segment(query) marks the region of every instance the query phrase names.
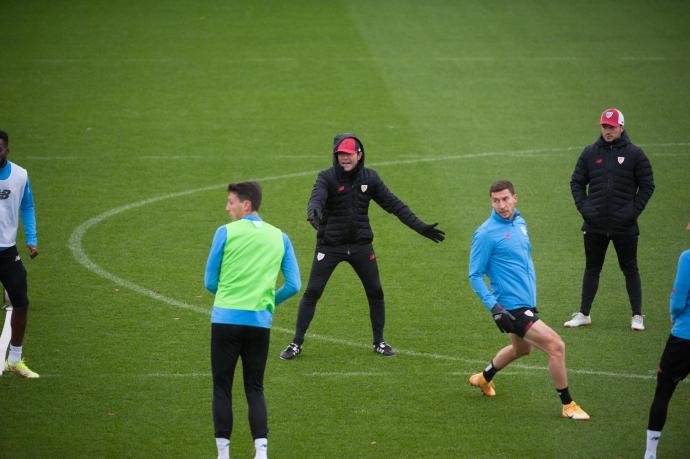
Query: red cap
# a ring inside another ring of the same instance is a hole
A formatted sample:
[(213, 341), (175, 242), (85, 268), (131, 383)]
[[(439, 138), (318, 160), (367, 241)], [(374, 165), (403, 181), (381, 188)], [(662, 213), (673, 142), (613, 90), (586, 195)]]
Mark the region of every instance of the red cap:
[(351, 138), (345, 138), (338, 146), (336, 149), (336, 152), (339, 153), (356, 154), (362, 151), (359, 148), (355, 139)]
[(622, 113), (618, 109), (614, 108), (609, 108), (602, 113), (600, 120), (600, 125), (610, 125), (616, 127), (620, 125), (624, 125), (624, 117)]

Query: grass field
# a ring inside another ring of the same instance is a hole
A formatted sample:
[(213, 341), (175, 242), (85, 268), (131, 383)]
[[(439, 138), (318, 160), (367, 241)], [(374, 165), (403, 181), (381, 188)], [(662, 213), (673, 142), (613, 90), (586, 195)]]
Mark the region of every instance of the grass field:
[[(690, 197), (690, 7), (687, 2), (399, 1), (2, 2), (0, 36), (0, 127), (11, 134), (11, 160), (29, 169), (37, 210), (40, 257), (25, 261), (29, 274), (31, 309), (24, 356), (42, 378), (31, 382), (6, 374), (0, 378), (0, 458), (160, 457), (175, 458), (216, 457), (210, 409), (209, 316), (212, 297), (203, 287), (203, 269), (214, 230), (226, 221), (225, 186), (231, 181), (258, 179), (264, 186), (263, 218), (289, 233), (306, 283), (315, 237), (305, 218), (306, 203), (317, 171), (331, 165), (330, 142), (335, 133), (354, 130), (365, 142), (368, 164), (425, 222), (439, 221), (448, 238), (442, 245), (431, 244), (374, 205), (370, 211), (387, 304), (386, 339), (401, 352), (388, 360), (371, 353), (367, 304), (358, 279), (346, 265), (337, 269), (318, 307), (302, 354), (296, 361), (279, 361), (278, 354), (291, 338), (299, 295), (277, 309), (266, 379), (271, 458), (642, 457), (656, 365), (669, 330), (668, 297), (679, 253), (690, 245), (684, 229)], [(593, 417), (587, 423), (559, 419), (559, 402), (539, 352), (497, 375), (497, 398), (487, 399), (467, 385), (467, 375), (482, 368), (505, 341), (466, 281), (470, 234), (489, 215), (488, 185), (498, 177), (514, 180), (531, 234), (542, 318), (562, 335), (567, 345), (571, 394)], [(567, 183), (580, 150), (597, 138), (599, 113), (610, 105), (622, 109), (632, 141), (644, 147), (654, 168), (657, 189), (641, 219), (640, 258), (647, 332), (632, 334), (623, 277), (610, 250), (588, 329), (563, 330), (561, 323), (577, 310), (584, 259), (579, 219)], [(685, 382), (675, 393), (659, 448), (660, 457), (686, 457), (690, 448), (690, 386)], [(232, 455), (253, 457), (241, 384), (236, 384)]]

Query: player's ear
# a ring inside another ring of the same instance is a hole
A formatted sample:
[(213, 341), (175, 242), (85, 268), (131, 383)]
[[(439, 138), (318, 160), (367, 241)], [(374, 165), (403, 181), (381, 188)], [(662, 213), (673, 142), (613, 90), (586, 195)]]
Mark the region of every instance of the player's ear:
[(241, 201), (241, 204), (243, 212), (247, 214), (252, 212), (252, 203), (248, 198), (247, 200)]

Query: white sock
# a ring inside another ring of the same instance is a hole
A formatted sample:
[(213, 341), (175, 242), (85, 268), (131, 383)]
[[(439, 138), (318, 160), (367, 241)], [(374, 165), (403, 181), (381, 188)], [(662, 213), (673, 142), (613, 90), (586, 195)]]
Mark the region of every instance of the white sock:
[(266, 438), (258, 438), (254, 440), (256, 453), (255, 455), (255, 459), (267, 459), (267, 442), (268, 442)]
[(10, 344), (9, 348), (10, 350), (8, 358), (10, 362), (11, 363), (15, 363), (21, 360), (22, 352), (22, 346), (14, 346)]
[(215, 438), (218, 452), (218, 459), (230, 459), (230, 440), (226, 438)]
[(649, 456), (656, 457), (656, 452), (658, 443), (661, 435), (660, 431), (647, 430), (647, 440), (646, 444), (645, 459)]

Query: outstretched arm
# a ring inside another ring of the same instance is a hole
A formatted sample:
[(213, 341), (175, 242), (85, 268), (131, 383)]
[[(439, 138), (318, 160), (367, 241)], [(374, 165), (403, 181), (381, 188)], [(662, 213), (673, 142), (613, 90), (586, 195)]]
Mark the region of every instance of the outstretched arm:
[(327, 181), (322, 172), (317, 177), (317, 179), (313, 187), (307, 208), (307, 219), (317, 231), (324, 218), (324, 210), (328, 195), (328, 186)]
[(373, 198), (384, 210), (397, 216), (399, 220), (420, 234), (428, 238), (437, 243), (445, 240), (445, 232), (437, 228), (438, 223), (431, 224), (427, 224), (421, 220), (413, 213), (409, 207), (390, 191), (377, 175), (377, 181)]

